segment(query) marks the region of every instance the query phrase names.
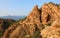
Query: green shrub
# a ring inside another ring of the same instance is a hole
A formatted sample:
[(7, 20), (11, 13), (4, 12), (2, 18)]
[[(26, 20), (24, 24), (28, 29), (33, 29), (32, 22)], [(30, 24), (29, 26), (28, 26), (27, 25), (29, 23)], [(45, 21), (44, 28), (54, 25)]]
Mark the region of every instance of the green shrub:
[(40, 31), (38, 29), (33, 36), (30, 36), (30, 38), (40, 38)]
[(2, 28), (5, 30), (12, 24), (16, 21), (14, 20), (9, 21), (8, 19), (4, 19), (3, 22)]
[(23, 18), (18, 20), (17, 22), (22, 21), (23, 21), (27, 18), (25, 17)]
[(3, 31), (1, 29), (0, 32), (0, 38), (3, 34)]

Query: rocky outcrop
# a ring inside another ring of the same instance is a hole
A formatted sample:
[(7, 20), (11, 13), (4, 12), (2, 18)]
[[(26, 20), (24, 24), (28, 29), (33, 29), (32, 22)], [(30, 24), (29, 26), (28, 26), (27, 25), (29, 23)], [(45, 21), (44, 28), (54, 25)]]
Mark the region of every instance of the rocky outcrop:
[[(59, 23), (60, 23), (59, 19), (60, 19), (60, 10), (59, 7), (56, 5), (55, 4), (49, 3), (48, 4), (45, 4), (39, 9), (37, 5), (33, 9), (30, 14), (26, 17), (26, 19), (23, 21), (21, 22), (20, 20), (19, 22), (15, 23), (9, 27), (5, 32), (3, 36), (3, 38), (27, 38), (35, 35), (36, 31), (39, 31), (38, 36), (39, 38), (41, 38), (40, 36), (42, 36), (42, 38), (47, 37), (47, 38), (53, 38), (53, 36), (54, 36), (54, 38), (60, 37), (58, 35), (56, 36), (56, 34), (59, 34), (59, 33), (57, 33), (59, 31), (58, 29), (60, 29), (59, 27), (60, 27)], [(51, 37), (49, 36), (50, 33)], [(53, 35), (52, 34), (55, 34), (55, 36)], [(40, 35), (40, 32), (41, 32), (41, 35)], [(37, 38), (37, 36), (35, 38)], [(51, 34), (52, 31), (52, 34)], [(57, 21), (55, 22), (55, 21)], [(48, 32), (46, 33), (46, 32)], [(46, 35), (48, 35), (46, 36)], [(52, 24), (52, 25), (51, 25)], [(56, 32), (55, 31), (56, 31)], [(54, 32), (55, 32), (55, 33)], [(56, 37), (55, 36), (56, 36)]]
[[(17, 37), (22, 38), (22, 37), (27, 35), (31, 36), (34, 35), (35, 31), (39, 30), (37, 29), (41, 30), (43, 27), (41, 24), (41, 17), (40, 19), (41, 15), (40, 12), (37, 5), (36, 5), (31, 12), (22, 23), (20, 21), (19, 24), (21, 25), (16, 25), (16, 24), (11, 26), (11, 27), (7, 29), (5, 33), (3, 38), (7, 38), (8, 37), (12, 38)], [(41, 28), (40, 29), (40, 27), (41, 27)], [(11, 30), (12, 30), (12, 31), (11, 32)], [(24, 36), (24, 34), (25, 34), (25, 35)]]
[(54, 21), (54, 24), (53, 22), (51, 26), (47, 26), (46, 28), (41, 31), (41, 34), (43, 38), (60, 38), (60, 20), (56, 20), (58, 21)]
[[(60, 28), (60, 19), (59, 21), (60, 17), (60, 10), (57, 5), (50, 3), (48, 4), (44, 4), (44, 6), (42, 8), (42, 23), (45, 24), (52, 21), (52, 25), (45, 27), (41, 32), (42, 38), (60, 38), (60, 34), (59, 36), (60, 32), (59, 34)], [(50, 21), (45, 20), (48, 19)], [(50, 17), (49, 19), (47, 18)], [(48, 17), (48, 15), (49, 15), (49, 16)]]
[(7, 29), (4, 34), (4, 37), (2, 38), (9, 38), (9, 35), (15, 30), (18, 25), (19, 27), (19, 23), (15, 23)]
[(42, 23), (45, 24), (47, 23), (45, 22), (51, 21), (49, 22), (53, 21), (58, 20), (60, 16), (60, 9), (55, 5), (50, 3), (48, 4), (44, 4), (42, 7)]

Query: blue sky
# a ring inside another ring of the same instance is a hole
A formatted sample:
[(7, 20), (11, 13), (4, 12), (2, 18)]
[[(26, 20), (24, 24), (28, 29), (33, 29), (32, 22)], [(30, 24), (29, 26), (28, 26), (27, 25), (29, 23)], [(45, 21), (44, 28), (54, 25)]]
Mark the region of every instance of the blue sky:
[(10, 15), (21, 16), (28, 15), (34, 6), (37, 5), (40, 7), (46, 2), (46, 3), (51, 2), (58, 3), (59, 5), (60, 1), (60, 0), (0, 0), (0, 16), (6, 16)]

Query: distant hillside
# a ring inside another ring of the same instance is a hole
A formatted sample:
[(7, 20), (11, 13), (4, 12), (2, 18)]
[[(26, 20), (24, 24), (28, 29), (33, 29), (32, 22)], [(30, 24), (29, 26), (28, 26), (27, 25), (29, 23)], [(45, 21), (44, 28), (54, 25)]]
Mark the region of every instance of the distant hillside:
[(0, 18), (5, 19), (9, 19), (18, 20), (27, 16), (0, 16)]

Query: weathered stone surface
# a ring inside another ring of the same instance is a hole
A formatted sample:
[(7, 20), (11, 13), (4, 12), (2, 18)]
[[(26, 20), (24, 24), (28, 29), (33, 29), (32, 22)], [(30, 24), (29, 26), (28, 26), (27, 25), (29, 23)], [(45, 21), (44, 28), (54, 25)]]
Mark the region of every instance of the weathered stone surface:
[[(26, 34), (30, 35), (34, 35), (34, 34), (37, 29), (41, 30), (43, 27), (41, 24), (41, 23), (40, 19), (41, 21), (40, 16), (41, 18), (40, 12), (37, 5), (36, 5), (31, 12), (22, 23), (20, 21), (19, 25), (20, 24), (19, 26), (15, 24), (12, 26), (5, 32), (4, 37), (7, 38), (8, 37), (13, 38), (17, 37), (21, 38), (26, 35), (24, 35), (24, 34), (28, 35)], [(40, 27), (41, 27), (41, 28), (40, 29)], [(9, 32), (11, 33), (8, 33)]]
[[(58, 31), (60, 31), (59, 28), (60, 30), (60, 19), (59, 21), (60, 17), (60, 11), (59, 7), (54, 4), (50, 3), (46, 4), (45, 3), (42, 7), (42, 8), (39, 9), (37, 5), (35, 6), (31, 12), (26, 18), (25, 20), (21, 22), (21, 21), (18, 22), (13, 24), (13, 25), (6, 30), (3, 36), (3, 38), (9, 38), (7, 37), (12, 38), (21, 38), (33, 36), (36, 32), (38, 29), (39, 31), (39, 33), (40, 31), (43, 38), (45, 37), (50, 38), (60, 38), (59, 34), (60, 34)], [(47, 26), (46, 24), (50, 25), (51, 26)], [(50, 24), (47, 23), (52, 23), (52, 25)], [(44, 26), (46, 25), (46, 27)], [(40, 33), (38, 34), (40, 35)], [(42, 29), (43, 29), (43, 30), (42, 31)], [(56, 34), (57, 34), (57, 35), (56, 36)]]
[(45, 24), (49, 21), (54, 21), (59, 19), (60, 17), (60, 10), (56, 5), (52, 4), (44, 4), (42, 7), (42, 14), (41, 19), (42, 17), (42, 23)]
[(45, 37), (48, 38), (60, 38), (60, 20), (58, 20), (54, 22), (51, 26), (47, 26), (46, 28), (41, 31), (41, 34), (43, 38)]

